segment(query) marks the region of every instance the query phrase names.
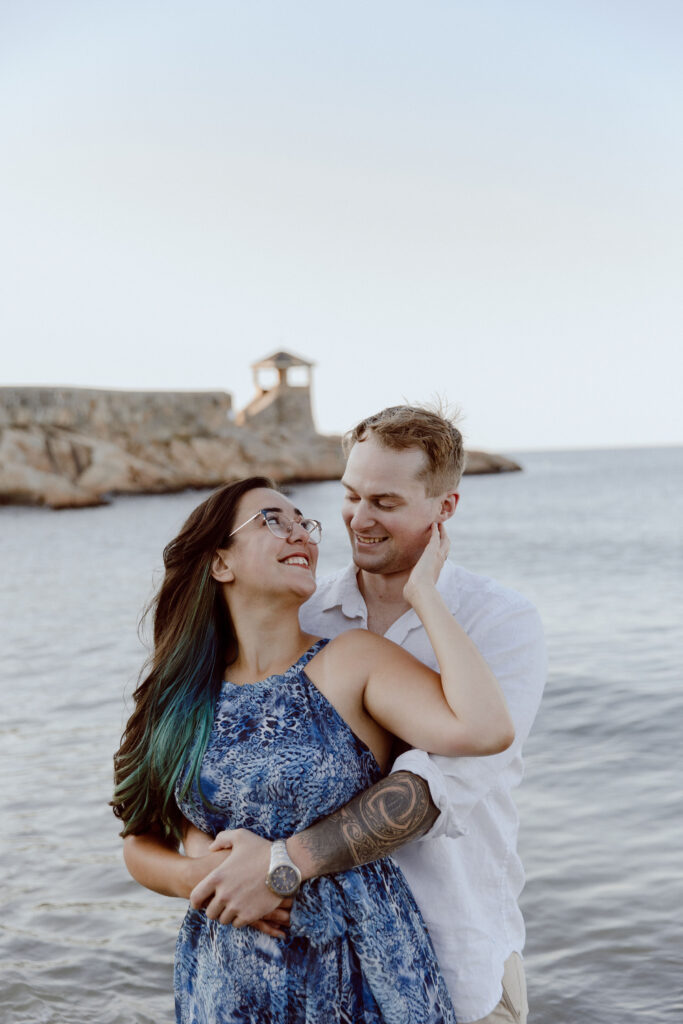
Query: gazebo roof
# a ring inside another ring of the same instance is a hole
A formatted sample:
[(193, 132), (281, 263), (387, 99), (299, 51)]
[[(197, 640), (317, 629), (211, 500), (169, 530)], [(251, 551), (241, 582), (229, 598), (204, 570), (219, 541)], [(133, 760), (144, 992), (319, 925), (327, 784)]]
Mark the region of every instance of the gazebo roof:
[(291, 367), (299, 367), (304, 366), (310, 368), (316, 364), (294, 355), (286, 351), (278, 351), (263, 359), (251, 364), (253, 369), (259, 369), (264, 368), (273, 369), (287, 369)]

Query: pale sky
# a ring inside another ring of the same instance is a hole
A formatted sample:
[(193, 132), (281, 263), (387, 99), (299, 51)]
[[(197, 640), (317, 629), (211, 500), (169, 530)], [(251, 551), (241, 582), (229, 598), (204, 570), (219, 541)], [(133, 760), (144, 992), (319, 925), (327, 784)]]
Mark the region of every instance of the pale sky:
[(501, 449), (683, 443), (682, 368), (683, 4), (678, 0), (444, 0), (440, 2), (229, 0), (5, 0), (0, 6), (0, 383), (228, 390), (238, 409), (252, 397), (250, 363), (282, 347), (315, 361), (314, 410), (320, 429), (334, 433), (386, 405), (441, 396), (462, 409), (469, 444)]

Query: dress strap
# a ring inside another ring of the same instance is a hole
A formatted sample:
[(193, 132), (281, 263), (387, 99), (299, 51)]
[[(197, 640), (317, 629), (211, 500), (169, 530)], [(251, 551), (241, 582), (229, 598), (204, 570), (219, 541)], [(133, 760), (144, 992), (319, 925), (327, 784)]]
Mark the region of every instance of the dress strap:
[(304, 668), (313, 657), (328, 644), (330, 638), (320, 638), (299, 658), (294, 667), (298, 670)]

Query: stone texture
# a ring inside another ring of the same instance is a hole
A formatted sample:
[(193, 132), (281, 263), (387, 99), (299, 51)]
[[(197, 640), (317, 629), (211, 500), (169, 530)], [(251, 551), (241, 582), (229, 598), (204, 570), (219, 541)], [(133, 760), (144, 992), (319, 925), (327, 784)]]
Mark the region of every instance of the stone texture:
[(295, 396), (267, 393), (262, 416), (252, 411), (248, 425), (238, 427), (231, 419), (231, 395), (219, 392), (124, 392), (58, 388), (1, 388), (0, 393), (0, 503), (43, 504), (58, 508), (101, 504), (110, 493), (153, 493), (215, 486), (247, 475), (264, 474), (278, 481), (338, 478), (344, 465), (338, 438), (319, 437), (305, 406), (311, 395), (306, 388)]
[[(276, 481), (339, 479), (344, 465), (340, 437), (318, 435), (312, 417), (309, 387), (291, 387), (285, 382), (268, 391), (262, 391), (233, 421), (231, 395), (220, 392), (128, 392), (70, 388), (0, 388), (0, 503), (37, 504), (56, 508), (79, 507), (101, 504), (112, 493), (156, 493), (214, 486), (249, 475), (268, 475)], [(508, 471), (520, 467), (503, 457), (471, 451), (466, 472), (475, 473)]]
[(465, 474), (470, 475), (495, 473), (517, 471), (521, 470), (521, 466), (517, 463), (510, 459), (497, 454), (474, 450), (469, 450), (466, 455)]

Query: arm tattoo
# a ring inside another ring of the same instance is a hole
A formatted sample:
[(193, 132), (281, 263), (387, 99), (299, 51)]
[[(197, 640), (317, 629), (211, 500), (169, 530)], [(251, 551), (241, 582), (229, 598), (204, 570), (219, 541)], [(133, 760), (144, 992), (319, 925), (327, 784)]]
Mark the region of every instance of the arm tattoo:
[(367, 790), (358, 795), (342, 808), (300, 833), (298, 837), (315, 862), (317, 875), (343, 871), (388, 855), (404, 844), (422, 835), (431, 828), (439, 813), (432, 801), (428, 785), (424, 779), (409, 772), (397, 772), (386, 777)]

